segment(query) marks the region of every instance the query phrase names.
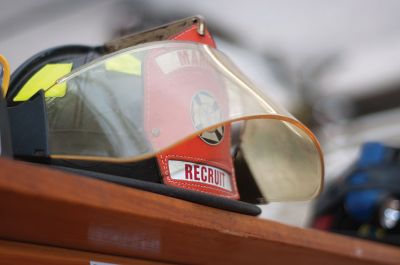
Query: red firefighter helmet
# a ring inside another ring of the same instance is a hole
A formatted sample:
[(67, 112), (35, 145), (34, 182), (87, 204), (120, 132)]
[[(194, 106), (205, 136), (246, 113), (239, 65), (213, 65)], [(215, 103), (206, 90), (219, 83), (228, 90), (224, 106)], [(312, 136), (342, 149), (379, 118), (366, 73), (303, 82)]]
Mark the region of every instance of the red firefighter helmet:
[(46, 164), (78, 173), (194, 201), (213, 206), (254, 215), (260, 212), (258, 208), (245, 202), (260, 203), (271, 201), (304, 200), (316, 196), (320, 191), (323, 175), (323, 158), (318, 142), (309, 130), (282, 108), (275, 104), (246, 78), (223, 53), (217, 50), (214, 42), (201, 17), (192, 17), (154, 29), (112, 41), (100, 47), (66, 46), (48, 50), (31, 58), (13, 74), (10, 89), (7, 95), (15, 155), (20, 158)]

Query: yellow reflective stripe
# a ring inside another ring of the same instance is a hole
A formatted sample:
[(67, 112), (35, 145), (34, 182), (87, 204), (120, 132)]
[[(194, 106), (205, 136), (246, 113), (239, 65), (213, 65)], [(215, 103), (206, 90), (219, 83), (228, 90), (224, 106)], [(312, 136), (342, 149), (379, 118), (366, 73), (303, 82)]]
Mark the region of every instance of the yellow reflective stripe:
[(8, 62), (0, 53), (0, 62), (2, 65), (3, 71), (2, 69), (3, 73), (1, 88), (3, 93), (3, 97), (5, 97), (7, 93), (9, 84), (10, 76), (10, 67)]
[(131, 54), (123, 54), (111, 58), (109, 59), (105, 62), (105, 66), (106, 70), (110, 71), (114, 71), (128, 74), (137, 75), (141, 76), (141, 61)]
[(64, 82), (60, 84), (57, 84), (48, 89), (45, 93), (45, 97), (64, 97), (66, 93), (67, 87), (66, 82)]
[[(40, 90), (46, 90), (45, 97), (63, 97), (66, 93), (67, 86), (65, 82), (60, 84), (55, 85), (51, 87), (56, 81), (56, 80), (70, 72), (72, 68), (72, 63), (62, 63), (58, 64), (48, 64), (43, 67), (30, 78), (25, 84), (14, 98), (13, 101), (24, 101), (28, 100), (35, 94)], [(49, 87), (52, 89), (47, 90)]]

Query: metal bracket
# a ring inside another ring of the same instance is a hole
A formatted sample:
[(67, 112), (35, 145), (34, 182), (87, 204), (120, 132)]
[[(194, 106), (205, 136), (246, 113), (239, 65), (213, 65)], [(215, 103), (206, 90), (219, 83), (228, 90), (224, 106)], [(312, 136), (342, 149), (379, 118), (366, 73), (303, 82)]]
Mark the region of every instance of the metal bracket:
[(110, 53), (139, 44), (153, 41), (157, 41), (166, 40), (175, 35), (185, 30), (194, 25), (198, 26), (197, 27), (197, 32), (200, 36), (204, 36), (206, 31), (206, 26), (204, 18), (200, 16), (193, 16), (154, 28), (144, 31), (137, 33), (131, 34), (108, 42), (104, 44), (104, 46), (106, 53)]

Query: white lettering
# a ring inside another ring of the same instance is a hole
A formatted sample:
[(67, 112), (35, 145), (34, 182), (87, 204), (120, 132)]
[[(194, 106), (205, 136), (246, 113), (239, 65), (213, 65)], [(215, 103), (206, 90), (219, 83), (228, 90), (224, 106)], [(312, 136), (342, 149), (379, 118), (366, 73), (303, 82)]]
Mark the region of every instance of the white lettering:
[(196, 182), (202, 183), (217, 187), (230, 191), (232, 191), (231, 178), (229, 174), (223, 170), (215, 167), (206, 165), (193, 163), (184, 161), (171, 160), (167, 162), (169, 166), (170, 175), (172, 179), (185, 181)]

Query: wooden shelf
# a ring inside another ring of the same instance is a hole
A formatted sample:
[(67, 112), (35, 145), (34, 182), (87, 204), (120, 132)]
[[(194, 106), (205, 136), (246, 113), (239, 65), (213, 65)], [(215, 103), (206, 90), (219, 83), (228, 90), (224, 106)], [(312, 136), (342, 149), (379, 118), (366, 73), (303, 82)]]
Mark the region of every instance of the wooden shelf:
[(168, 263), (162, 263), (131, 258), (119, 257), (88, 252), (78, 251), (52, 247), (30, 244), (8, 241), (0, 240), (0, 264), (5, 265), (28, 265), (32, 264), (49, 265), (104, 265), (108, 264), (111, 265), (115, 264), (124, 265), (162, 265)]
[[(168, 197), (49, 169), (44, 167), (0, 158), (0, 239), (37, 244), (73, 250), (145, 260), (184, 264), (367, 264), (400, 264), (400, 249), (393, 247), (313, 230), (296, 228), (270, 221), (211, 208)], [(5, 255), (3, 250), (0, 255)]]

